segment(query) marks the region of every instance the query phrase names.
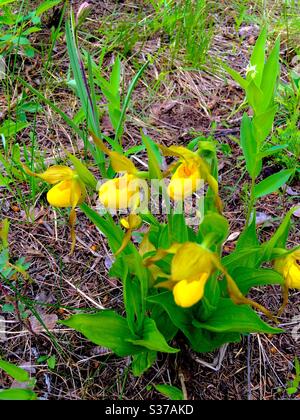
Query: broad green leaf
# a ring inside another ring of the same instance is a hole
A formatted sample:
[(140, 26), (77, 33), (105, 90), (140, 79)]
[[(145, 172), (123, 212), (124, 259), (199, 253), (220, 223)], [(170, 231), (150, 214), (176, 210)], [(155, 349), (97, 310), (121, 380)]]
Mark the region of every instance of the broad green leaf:
[(274, 334), (283, 332), (282, 329), (271, 327), (263, 321), (260, 318), (253, 310), (250, 306), (244, 305), (237, 305), (232, 302), (231, 299), (221, 299), (217, 309), (208, 320), (204, 322), (194, 321), (193, 324), (197, 327), (203, 328), (213, 332), (226, 332), (249, 333), (263, 333)]
[(229, 230), (229, 224), (227, 220), (221, 215), (217, 213), (212, 212), (205, 215), (203, 220), (199, 227), (198, 239), (201, 243), (208, 235), (213, 233), (215, 236), (214, 243), (217, 244), (223, 243), (226, 238), (227, 238)]
[[(143, 322), (144, 318), (144, 310), (143, 306), (144, 302), (142, 298), (141, 284), (138, 278), (128, 273), (128, 268), (126, 267), (122, 276), (123, 282), (123, 295), (126, 312), (126, 316), (129, 328), (132, 334), (136, 334), (140, 333), (140, 327)], [(134, 258), (134, 255), (129, 255), (129, 258)]]
[(13, 388), (15, 389), (1, 390), (0, 391), (0, 400), (8, 400), (12, 401), (25, 400), (37, 400), (37, 395), (31, 390), (27, 389), (23, 389)]
[(118, 109), (120, 109), (120, 99), (119, 92), (120, 88), (121, 72), (121, 62), (119, 56), (117, 56), (113, 65), (112, 70), (110, 76), (110, 89), (112, 94), (118, 99), (116, 103), (114, 103), (114, 107)]
[(154, 385), (155, 389), (163, 395), (167, 397), (171, 400), (175, 400), (173, 401), (180, 400), (184, 400), (183, 391), (178, 388), (177, 387), (165, 384), (157, 384), (159, 385)]
[(286, 169), (272, 175), (265, 179), (255, 186), (254, 192), (255, 198), (259, 198), (272, 193), (276, 191), (289, 180), (292, 175), (294, 174), (295, 170), (293, 169)]
[(247, 170), (251, 178), (255, 178), (256, 174), (257, 162), (256, 163), (257, 155), (257, 143), (253, 131), (253, 127), (251, 119), (245, 112), (242, 119), (241, 128), (240, 139), (241, 145), (245, 159), (246, 163)]
[(263, 75), (262, 79), (261, 88), (263, 92), (264, 101), (265, 109), (268, 109), (273, 104), (273, 100), (275, 91), (276, 82), (278, 78), (280, 70), (279, 64), (280, 42), (280, 38), (278, 37), (267, 61), (264, 67)]
[(72, 328), (81, 333), (92, 342), (98, 345), (106, 347), (110, 349), (120, 357), (127, 356), (136, 354), (143, 350), (142, 348), (134, 345), (130, 342), (134, 342), (134, 338), (128, 326), (126, 319), (122, 317), (113, 311), (107, 310), (108, 311), (103, 311), (93, 314), (80, 314), (71, 316), (70, 318), (61, 322), (62, 324)]
[(75, 156), (69, 153), (67, 153), (68, 157), (74, 166), (79, 176), (84, 183), (90, 187), (95, 190), (97, 185), (97, 181), (93, 174), (89, 171), (85, 165)]
[(222, 264), (226, 267), (230, 274), (231, 273), (232, 273), (235, 268), (243, 265), (245, 261), (245, 259), (251, 257), (255, 257), (257, 261), (258, 260), (262, 257), (263, 253), (264, 252), (262, 247), (252, 247), (254, 248), (249, 247), (248, 249), (244, 249), (239, 251), (237, 250), (234, 252), (222, 258)]
[(58, 5), (63, 0), (49, 0), (47, 1), (43, 1), (38, 7), (35, 12), (36, 15), (39, 16), (40, 16), (47, 11), (52, 8)]
[(250, 60), (250, 65), (254, 67), (255, 67), (255, 75), (253, 79), (258, 87), (260, 87), (265, 63), (265, 52), (267, 37), (267, 32), (266, 28), (263, 28), (257, 40), (252, 53)]
[(2, 369), (9, 375), (14, 379), (19, 382), (28, 382), (30, 379), (28, 372), (21, 368), (1, 359), (0, 360), (0, 369)]
[(151, 318), (154, 319), (155, 322), (158, 329), (162, 334), (168, 342), (173, 339), (176, 335), (178, 331), (178, 329), (171, 320), (167, 313), (162, 306), (156, 304), (152, 304), (147, 302), (148, 306), (147, 308), (150, 314), (151, 314)]
[(158, 330), (154, 320), (149, 318), (145, 318), (144, 322), (144, 326), (142, 334), (142, 338), (140, 339), (128, 340), (133, 344), (145, 347), (150, 350), (163, 352), (168, 353), (176, 353), (180, 350), (169, 346), (164, 337)]
[(182, 243), (186, 242), (188, 239), (188, 231), (186, 223), (185, 216), (183, 213), (173, 213), (168, 216), (168, 223), (169, 239), (169, 243), (176, 243), (174, 242)]
[(198, 310), (197, 314), (197, 318), (198, 318), (204, 321), (209, 318), (216, 309), (218, 305), (221, 294), (220, 283), (217, 277), (217, 274), (213, 274), (206, 283), (204, 295), (200, 302), (197, 306), (195, 310), (196, 311)]
[(0, 7), (2, 7), (6, 5), (15, 1), (16, 0), (0, 0)]
[(132, 365), (132, 369), (134, 376), (140, 376), (154, 364), (157, 358), (157, 352), (155, 351), (145, 351), (138, 354), (134, 355), (133, 356)]
[(262, 92), (260, 88), (258, 88), (254, 80), (251, 80), (247, 87), (246, 95), (247, 99), (248, 102), (253, 109), (255, 115), (258, 115), (264, 111), (263, 93)]
[(144, 306), (144, 301), (146, 298), (148, 290), (149, 284), (149, 273), (147, 269), (143, 264), (143, 261), (136, 248), (132, 245), (129, 255), (124, 256), (124, 258), (129, 268), (129, 272), (133, 275), (134, 275), (139, 279), (140, 285), (140, 290), (142, 303)]
[(255, 137), (259, 144), (261, 145), (271, 132), (274, 120), (275, 115), (277, 110), (277, 106), (274, 106), (263, 113), (258, 115), (253, 118), (253, 125), (254, 129)]
[(233, 273), (233, 277), (241, 292), (245, 295), (247, 295), (252, 287), (270, 285), (284, 285), (284, 280), (282, 276), (277, 272), (273, 270), (269, 269), (259, 269), (257, 270), (252, 268), (242, 267), (237, 267)]
[[(249, 249), (259, 247), (260, 244), (257, 236), (256, 225), (256, 212), (254, 211), (252, 220), (249, 226), (247, 226), (240, 236), (237, 242), (235, 251), (239, 251), (238, 252)], [(242, 266), (246, 267), (255, 267), (259, 262), (256, 254), (251, 254), (244, 257)]]
[(198, 328), (193, 325), (193, 319), (194, 319), (192, 311), (184, 309), (176, 305), (171, 292), (164, 292), (147, 298), (149, 302), (155, 303), (163, 307), (176, 327), (180, 329), (183, 332), (190, 342), (193, 349), (198, 352), (211, 352), (218, 348), (225, 343), (234, 342), (240, 342), (240, 334), (234, 333), (226, 333), (216, 334), (209, 331)]

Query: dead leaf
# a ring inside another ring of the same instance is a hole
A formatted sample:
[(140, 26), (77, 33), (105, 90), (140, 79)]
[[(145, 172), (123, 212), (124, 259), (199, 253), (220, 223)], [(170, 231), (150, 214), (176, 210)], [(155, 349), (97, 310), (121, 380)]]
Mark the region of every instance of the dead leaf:
[[(47, 328), (49, 330), (53, 330), (56, 325), (58, 318), (56, 314), (40, 314), (40, 317), (43, 323)], [(34, 316), (30, 316), (29, 320), (31, 328), (34, 333), (39, 334), (46, 331), (46, 330), (39, 320)]]
[(265, 226), (271, 226), (274, 225), (270, 222), (272, 222), (272, 217), (269, 215), (263, 212), (257, 212), (256, 215), (256, 225), (260, 225), (265, 224)]
[(298, 218), (300, 217), (300, 205), (299, 203), (299, 208), (295, 211), (293, 213), (294, 216)]
[(226, 241), (226, 242), (230, 242), (235, 240), (239, 237), (241, 233), (240, 231), (236, 231), (229, 235)]
[(286, 193), (291, 196), (299, 196), (300, 194), (300, 192), (298, 192), (294, 190), (290, 187), (288, 186), (286, 189)]

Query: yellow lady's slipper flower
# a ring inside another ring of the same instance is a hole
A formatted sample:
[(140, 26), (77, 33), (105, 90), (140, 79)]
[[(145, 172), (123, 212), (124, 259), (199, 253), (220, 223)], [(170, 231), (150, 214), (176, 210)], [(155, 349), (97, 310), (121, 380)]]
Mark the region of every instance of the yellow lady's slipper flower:
[(86, 193), (85, 187), (78, 174), (70, 168), (65, 166), (54, 165), (48, 168), (44, 173), (38, 174), (34, 173), (24, 166), (24, 169), (27, 174), (41, 179), (51, 184), (56, 184), (47, 192), (47, 200), (51, 206), (61, 208), (71, 208), (70, 217), (69, 222), (70, 222), (72, 242), (71, 254), (74, 250), (76, 239), (75, 232), (76, 214), (75, 210), (76, 206), (84, 201)]
[(222, 212), (222, 204), (218, 190), (218, 182), (210, 173), (209, 167), (206, 163), (198, 154), (187, 149), (181, 146), (173, 146), (169, 147), (159, 146), (165, 156), (175, 156), (179, 157), (179, 165), (171, 178), (168, 188), (168, 193), (173, 200), (176, 201), (182, 200), (198, 190), (201, 185), (200, 183), (202, 179), (207, 182), (212, 189), (215, 195), (216, 207)]
[(168, 193), (172, 200), (176, 201), (180, 201), (192, 195), (192, 193), (196, 191), (200, 188), (201, 184), (201, 175), (199, 165), (195, 160), (191, 159), (187, 161), (180, 164), (173, 175), (167, 189)]
[(274, 269), (278, 272), (283, 276), (285, 283), (283, 287), (283, 303), (279, 311), (278, 316), (280, 316), (283, 312), (288, 303), (288, 299), (289, 289), (292, 288), (296, 289), (300, 289), (300, 249), (298, 249), (291, 253), (286, 256), (276, 259), (274, 263)]
[(228, 294), (234, 303), (250, 305), (261, 311), (270, 318), (274, 319), (271, 313), (261, 305), (243, 296), (238, 287), (221, 263), (219, 257), (214, 253), (200, 244), (189, 242), (182, 244), (174, 244), (167, 250), (158, 250), (156, 255), (145, 259), (145, 265), (149, 267), (154, 263), (169, 254), (174, 254), (171, 264), (171, 275), (164, 275), (169, 279), (155, 285), (161, 287), (167, 288), (173, 291), (174, 299), (177, 305), (186, 308), (191, 307), (203, 298), (206, 283), (214, 272), (217, 270), (223, 274), (227, 283)]
[(281, 274), (284, 278), (286, 286), (290, 288), (300, 289), (300, 251), (299, 249), (284, 257), (276, 259), (274, 265), (275, 270)]
[(112, 167), (115, 172), (125, 174), (117, 178), (105, 182), (100, 188), (99, 193), (99, 198), (102, 204), (107, 208), (113, 210), (120, 210), (129, 208), (133, 210), (140, 205), (140, 198), (141, 182), (138, 176), (138, 170), (130, 159), (120, 153), (110, 150), (94, 133), (90, 132), (91, 135), (95, 143), (99, 149), (110, 157)]
[(214, 263), (212, 258), (213, 254), (208, 250), (195, 243), (188, 242), (184, 244), (180, 244), (171, 250), (171, 253), (175, 252), (171, 265), (171, 271), (170, 280), (158, 284), (157, 287), (165, 287), (173, 290), (174, 299), (177, 305), (186, 308), (193, 305), (203, 298), (205, 285), (208, 279), (214, 271)]
[(101, 202), (106, 208), (114, 210), (119, 209), (128, 209), (126, 208), (135, 209), (140, 203), (140, 180), (132, 174), (127, 174), (120, 177), (110, 180), (106, 182), (100, 187), (99, 192), (99, 198)]

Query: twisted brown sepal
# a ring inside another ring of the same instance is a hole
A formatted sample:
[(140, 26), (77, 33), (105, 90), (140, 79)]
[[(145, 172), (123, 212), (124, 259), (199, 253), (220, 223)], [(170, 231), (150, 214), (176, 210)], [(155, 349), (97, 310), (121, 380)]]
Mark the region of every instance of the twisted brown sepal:
[(132, 230), (130, 229), (128, 229), (125, 234), (121, 245), (119, 249), (115, 252), (115, 256), (119, 255), (126, 247), (130, 241), (132, 233)]
[(247, 298), (242, 294), (237, 285), (230, 275), (229, 275), (227, 271), (225, 269), (224, 273), (227, 283), (227, 287), (228, 293), (233, 302), (238, 305), (243, 305), (241, 304), (249, 305), (265, 314), (269, 319), (276, 323), (278, 323), (277, 318), (268, 310), (262, 305), (252, 300)]
[(72, 208), (70, 214), (69, 221), (71, 237), (71, 246), (70, 255), (72, 255), (74, 253), (76, 242), (75, 223), (76, 225), (76, 212), (75, 208)]
[(283, 302), (278, 312), (277, 317), (281, 316), (288, 303), (289, 294), (289, 290), (288, 286), (284, 285), (282, 288)]

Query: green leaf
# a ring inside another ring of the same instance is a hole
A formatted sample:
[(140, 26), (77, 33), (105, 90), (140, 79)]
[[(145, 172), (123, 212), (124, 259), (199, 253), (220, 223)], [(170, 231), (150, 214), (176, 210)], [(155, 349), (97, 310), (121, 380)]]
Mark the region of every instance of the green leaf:
[(15, 1), (16, 0), (0, 0), (0, 7), (2, 7), (6, 5)]
[(95, 117), (94, 109), (87, 88), (86, 82), (83, 75), (77, 48), (74, 34), (72, 30), (71, 24), (68, 22), (66, 25), (66, 39), (68, 52), (70, 60), (71, 67), (73, 72), (79, 98), (81, 102), (81, 105), (85, 112), (87, 122), (89, 126), (98, 137), (100, 134), (100, 129), (99, 122)]
[(193, 349), (198, 352), (211, 352), (218, 348), (225, 343), (230, 342), (240, 342), (240, 335), (236, 333), (216, 334), (209, 331), (198, 328), (193, 325), (193, 319), (194, 319), (192, 310), (182, 308), (176, 305), (171, 292), (164, 292), (147, 298), (149, 302), (155, 303), (163, 307), (176, 327), (178, 328), (183, 332), (190, 342)]
[(162, 173), (160, 169), (160, 168), (162, 164), (162, 158), (160, 154), (158, 146), (153, 142), (151, 138), (146, 135), (142, 132), (142, 140), (145, 146), (146, 146), (148, 157), (148, 163), (150, 178), (153, 179), (162, 179), (163, 177)]
[(274, 328), (270, 326), (260, 319), (258, 315), (254, 312), (250, 306), (244, 305), (237, 305), (232, 302), (231, 299), (220, 299), (219, 306), (209, 319), (204, 322), (194, 321), (193, 324), (197, 327), (203, 328), (213, 332), (226, 332), (249, 333), (269, 333), (267, 334), (283, 333), (282, 329)]
[(155, 389), (163, 395), (167, 397), (171, 400), (175, 400), (173, 401), (180, 400), (184, 400), (183, 391), (178, 388), (177, 387), (165, 384), (157, 384), (159, 385), (154, 385)]
[(274, 106), (263, 113), (258, 115), (253, 118), (253, 125), (254, 129), (255, 137), (259, 142), (261, 145), (270, 133), (272, 129), (273, 124), (275, 115), (277, 110), (277, 106)]
[(290, 146), (287, 144), (283, 144), (285, 145), (279, 145), (273, 146), (259, 153), (259, 158), (262, 159), (269, 156), (273, 155), (284, 149), (286, 149)]
[(245, 295), (247, 295), (252, 287), (270, 285), (284, 285), (284, 280), (282, 276), (277, 272), (271, 269), (256, 269), (244, 267), (237, 267), (233, 273), (233, 277), (241, 292)]
[(79, 176), (83, 182), (85, 184), (92, 188), (94, 190), (96, 190), (97, 182), (96, 178), (94, 176), (80, 160), (75, 156), (69, 153), (67, 153), (68, 157), (74, 166)]
[(89, 340), (98, 345), (106, 347), (110, 349), (120, 357), (127, 356), (139, 353), (143, 349), (133, 344), (135, 338), (132, 334), (128, 326), (126, 319), (122, 317), (113, 311), (107, 310), (108, 311), (103, 311), (93, 314), (80, 314), (71, 316), (69, 319), (61, 322), (62, 324), (72, 328), (82, 333)]
[(123, 129), (124, 121), (133, 91), (138, 81), (142, 75), (149, 64), (148, 60), (138, 72), (133, 79), (128, 89), (124, 102), (122, 109), (121, 114), (118, 125), (115, 135), (115, 141), (118, 142), (121, 137), (123, 133)]
[(15, 389), (4, 390), (0, 390), (0, 400), (12, 400), (10, 401), (16, 400), (14, 401), (21, 400), (37, 400), (37, 396), (32, 390), (26, 389), (19, 389), (15, 388)]
[(294, 212), (297, 208), (298, 207), (293, 207), (295, 208), (290, 209), (288, 213), (285, 216), (281, 224), (270, 240), (263, 245), (263, 259), (267, 261), (269, 260), (271, 256), (274, 249), (275, 248), (285, 248), (287, 239), (289, 234), (291, 218)]
[(272, 193), (276, 191), (289, 180), (290, 177), (294, 174), (295, 170), (293, 169), (286, 169), (272, 175), (265, 179), (255, 186), (254, 193), (254, 195), (256, 199)]
[(169, 243), (175, 243), (173, 242), (183, 243), (187, 241), (188, 239), (188, 231), (186, 223), (186, 219), (184, 213), (173, 213), (168, 216), (168, 225), (169, 239)]
[(116, 98), (118, 98), (117, 103), (112, 104), (120, 110), (120, 97), (119, 92), (120, 88), (121, 72), (121, 63), (120, 58), (121, 57), (117, 56), (113, 65), (112, 70), (110, 76), (110, 90), (112, 94)]
[(158, 330), (154, 320), (149, 318), (145, 318), (144, 322), (144, 326), (142, 335), (142, 339), (128, 340), (133, 344), (145, 347), (150, 350), (163, 352), (168, 353), (177, 353), (179, 350), (168, 345), (163, 335)]
[(260, 87), (263, 74), (263, 71), (265, 63), (265, 52), (267, 37), (267, 32), (266, 28), (263, 28), (257, 40), (255, 45), (251, 56), (250, 61), (251, 66), (255, 66), (256, 68), (256, 73), (253, 80), (254, 80), (257, 86)]
[(229, 230), (229, 224), (227, 220), (221, 215), (217, 213), (213, 212), (206, 214), (199, 228), (198, 239), (201, 243), (209, 234), (214, 233), (215, 236), (214, 243), (217, 244), (223, 243), (226, 238), (227, 238)]
[[(104, 216), (101, 216), (96, 212), (90, 208), (87, 204), (84, 203), (80, 205), (80, 208), (85, 214), (96, 226), (106, 237), (109, 243), (111, 250), (115, 253), (120, 247), (123, 241), (124, 233), (121, 228), (117, 225), (109, 214), (105, 214)], [(123, 252), (125, 254), (131, 253), (134, 245), (130, 242), (126, 248)]]
[(259, 115), (261, 113), (265, 110), (263, 99), (263, 94), (261, 90), (256, 84), (254, 80), (251, 80), (251, 81), (248, 85), (246, 93), (247, 100), (250, 105), (253, 109), (255, 115)]
[(198, 307), (199, 309), (198, 316), (202, 320), (207, 320), (216, 309), (218, 305), (221, 293), (220, 288), (219, 281), (216, 274), (213, 274), (206, 283), (204, 295)]
[(35, 12), (36, 15), (39, 16), (40, 16), (47, 11), (58, 5), (63, 0), (49, 0), (47, 1), (43, 1), (38, 7)]
[(263, 94), (265, 109), (268, 109), (274, 103), (273, 98), (274, 98), (276, 82), (278, 78), (280, 71), (279, 63), (280, 43), (280, 38), (278, 37), (276, 41), (273, 49), (264, 67), (263, 75), (262, 80), (261, 87), (263, 91)]
[[(253, 217), (251, 222), (249, 226), (247, 226), (240, 236), (237, 242), (235, 251), (241, 252), (241, 251), (254, 248), (259, 247), (260, 243), (257, 236), (256, 225), (256, 212), (254, 211)], [(246, 267), (255, 267), (259, 261), (256, 254), (251, 254), (244, 257), (242, 266)]]
[(56, 363), (56, 357), (57, 356), (53, 355), (48, 358), (47, 359), (47, 363), (48, 367), (52, 370), (55, 369)]
[(147, 301), (148, 305), (148, 309), (152, 319), (154, 319), (155, 322), (158, 329), (162, 334), (168, 342), (173, 339), (176, 335), (179, 329), (175, 326), (170, 318), (167, 313), (162, 306), (155, 304), (150, 304)]
[(255, 247), (253, 248), (245, 249), (240, 251), (236, 251), (222, 258), (222, 264), (227, 268), (228, 272), (232, 274), (232, 273), (236, 267), (243, 266), (245, 259), (251, 257), (255, 257), (257, 261), (260, 261), (263, 255), (264, 251), (263, 252), (263, 247)]
[(27, 122), (15, 122), (11, 120), (6, 120), (0, 127), (0, 139), (2, 134), (5, 138), (9, 138), (14, 136), (19, 132), (23, 130), (29, 126), (29, 123)]
[[(123, 295), (126, 312), (126, 316), (129, 328), (133, 334), (139, 334), (141, 325), (143, 323), (144, 317), (144, 306), (143, 308), (144, 301), (142, 295), (141, 284), (139, 280), (136, 276), (132, 276), (130, 272), (128, 275), (128, 268), (126, 267), (122, 276), (123, 282)], [(128, 258), (134, 258), (134, 255), (129, 255)]]
[(253, 131), (253, 127), (251, 119), (246, 113), (244, 113), (241, 124), (241, 128), (240, 139), (241, 145), (245, 159), (246, 163), (246, 167), (249, 174), (251, 178), (255, 178), (256, 176), (257, 160), (256, 162), (257, 156), (257, 143)]
[(28, 372), (21, 368), (1, 359), (0, 360), (0, 369), (2, 369), (9, 375), (14, 379), (19, 382), (28, 382), (30, 379)]
[(132, 365), (132, 369), (134, 376), (140, 376), (154, 364), (157, 358), (157, 352), (155, 351), (147, 351), (139, 353), (133, 356)]

